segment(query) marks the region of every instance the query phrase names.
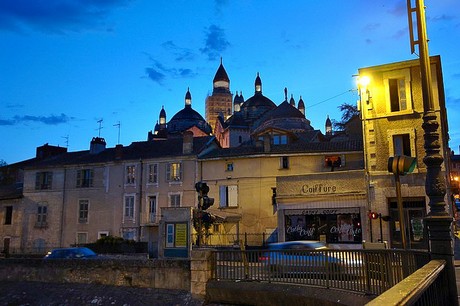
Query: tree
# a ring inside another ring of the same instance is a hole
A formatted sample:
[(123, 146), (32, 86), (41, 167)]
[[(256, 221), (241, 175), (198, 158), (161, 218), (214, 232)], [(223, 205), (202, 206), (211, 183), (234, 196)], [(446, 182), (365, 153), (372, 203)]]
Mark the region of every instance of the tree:
[(356, 105), (352, 105), (347, 103), (344, 103), (337, 107), (339, 108), (339, 109), (342, 113), (341, 121), (339, 121), (333, 120), (332, 125), (333, 123), (334, 130), (340, 131), (344, 131), (348, 122), (352, 119), (359, 115), (359, 112)]

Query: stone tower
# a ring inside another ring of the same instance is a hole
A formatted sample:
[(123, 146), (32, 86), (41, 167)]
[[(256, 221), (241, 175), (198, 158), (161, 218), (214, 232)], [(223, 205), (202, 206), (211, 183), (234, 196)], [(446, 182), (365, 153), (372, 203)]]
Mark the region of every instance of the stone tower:
[(212, 95), (207, 97), (205, 103), (205, 114), (206, 120), (214, 131), (218, 115), (222, 114), (225, 120), (232, 115), (232, 94), (229, 87), (230, 81), (226, 71), (222, 63), (222, 57), (221, 62), (219, 67), (215, 75), (213, 82), (213, 90)]

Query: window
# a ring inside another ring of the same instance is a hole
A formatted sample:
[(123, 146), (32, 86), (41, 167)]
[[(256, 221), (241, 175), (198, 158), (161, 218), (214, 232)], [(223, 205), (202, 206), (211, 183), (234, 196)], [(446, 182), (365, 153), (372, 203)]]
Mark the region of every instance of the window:
[(13, 206), (6, 206), (5, 209), (6, 210), (5, 213), (5, 220), (4, 224), (6, 225), (10, 225), (12, 224), (12, 220)]
[(36, 227), (46, 227), (47, 225), (47, 205), (42, 203), (38, 205), (37, 212), (37, 218)]
[(93, 177), (94, 173), (93, 170), (89, 169), (85, 169), (81, 170), (78, 170), (77, 173), (77, 188), (92, 187), (93, 187)]
[(406, 95), (405, 86), (405, 80), (404, 78), (400, 78), (398, 79), (389, 79), (388, 81), (390, 101), (391, 108), (391, 112), (393, 112), (402, 111), (407, 109)]
[(85, 232), (77, 232), (76, 237), (76, 241), (77, 245), (79, 245), (86, 244), (88, 241), (88, 234)]
[(166, 174), (167, 178), (167, 181), (181, 181), (182, 177), (182, 170), (181, 163), (169, 163), (167, 166), (167, 170)]
[(153, 184), (157, 184), (158, 182), (158, 164), (150, 164), (148, 167), (148, 183)]
[(134, 219), (134, 210), (135, 196), (133, 195), (127, 195), (126, 197), (125, 195), (124, 213), (124, 218), (127, 219)]
[(392, 113), (401, 112), (407, 112), (412, 109), (411, 102), (411, 90), (410, 86), (411, 80), (411, 74), (410, 69), (401, 69), (397, 70), (389, 71), (383, 73), (385, 92), (385, 96), (387, 108), (386, 109), (388, 114)]
[(233, 171), (233, 163), (231, 162), (229, 163), (227, 163), (226, 166), (226, 171)]
[(287, 135), (275, 134), (272, 139), (273, 139), (273, 143), (274, 145), (287, 144), (288, 140)]
[(135, 184), (135, 166), (133, 165), (129, 165), (131, 166), (126, 166), (126, 184), (133, 185), (131, 184)]
[(51, 189), (52, 183), (52, 172), (37, 172), (36, 175), (35, 188), (36, 190), (40, 190)]
[(89, 201), (90, 200), (79, 200), (79, 217), (78, 222), (81, 223), (88, 223), (89, 202)]
[(170, 203), (170, 207), (180, 207), (181, 205), (181, 194), (175, 193), (169, 195)]
[(105, 238), (103, 237), (108, 237), (109, 235), (109, 231), (102, 231), (98, 232), (98, 239)]
[(329, 168), (337, 167), (341, 167), (344, 166), (344, 156), (337, 155), (334, 155), (330, 156), (325, 156), (324, 165), (324, 167)]
[(283, 169), (288, 169), (289, 167), (289, 160), (287, 156), (282, 156), (280, 159), (280, 168)]
[(238, 205), (238, 190), (237, 185), (230, 185), (228, 186), (219, 186), (219, 206), (220, 208), (231, 207), (237, 207)]
[(393, 148), (394, 156), (403, 156), (401, 155), (411, 156), (411, 152), (410, 135), (408, 134), (402, 134), (398, 135), (393, 135)]
[(149, 222), (153, 223), (157, 223), (157, 197), (155, 196), (150, 196), (149, 199)]

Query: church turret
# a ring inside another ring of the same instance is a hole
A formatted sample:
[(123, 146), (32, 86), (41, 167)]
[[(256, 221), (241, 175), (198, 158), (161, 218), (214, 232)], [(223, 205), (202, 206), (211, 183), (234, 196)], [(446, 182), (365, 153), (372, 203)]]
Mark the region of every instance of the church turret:
[(166, 113), (164, 109), (164, 107), (163, 105), (159, 115), (159, 118), (160, 130), (161, 128), (166, 126)]
[(223, 65), (223, 61), (221, 57), (221, 60), (220, 65), (215, 75), (213, 82), (213, 92), (229, 93), (230, 83), (230, 81), (227, 73)]
[(293, 94), (291, 94), (290, 103), (294, 108), (295, 106), (295, 101), (293, 97)]
[(186, 108), (187, 106), (191, 107), (191, 102), (192, 100), (191, 95), (189, 89), (188, 87), (187, 92), (185, 96), (185, 104)]
[(304, 102), (302, 98), (302, 97), (301, 95), (298, 103), (298, 108), (301, 113), (305, 116), (305, 106)]
[(259, 72), (257, 72), (257, 76), (255, 80), (255, 94), (262, 94), (262, 84), (261, 79), (259, 75)]
[(325, 124), (325, 127), (326, 135), (332, 135), (332, 124), (328, 114), (327, 117)]

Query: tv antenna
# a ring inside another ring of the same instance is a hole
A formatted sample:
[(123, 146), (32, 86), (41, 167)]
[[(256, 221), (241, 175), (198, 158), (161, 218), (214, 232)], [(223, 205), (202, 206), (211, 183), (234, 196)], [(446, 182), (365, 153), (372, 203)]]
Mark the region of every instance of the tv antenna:
[(118, 140), (117, 144), (120, 144), (120, 137), (121, 123), (119, 120), (118, 123), (113, 125), (114, 126), (118, 128)]
[(65, 135), (67, 136), (62, 136), (60, 137), (65, 139), (66, 148), (68, 148), (69, 144), (69, 135)]
[(100, 139), (101, 129), (103, 128), (102, 126), (103, 118), (102, 118), (96, 122), (99, 124), (99, 128), (97, 129), (98, 131), (98, 136)]

